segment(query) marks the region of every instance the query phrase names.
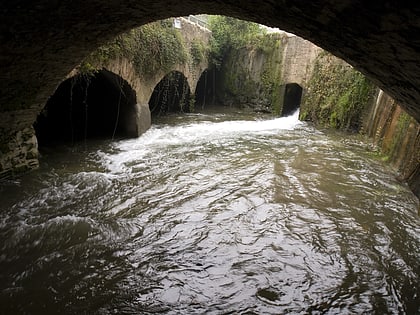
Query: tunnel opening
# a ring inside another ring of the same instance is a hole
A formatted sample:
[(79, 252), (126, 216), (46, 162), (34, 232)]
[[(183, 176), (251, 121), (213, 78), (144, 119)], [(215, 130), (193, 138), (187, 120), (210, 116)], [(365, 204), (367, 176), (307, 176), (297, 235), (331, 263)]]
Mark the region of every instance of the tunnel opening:
[(301, 103), (303, 89), (302, 88), (299, 84), (295, 83), (290, 83), (283, 85), (280, 87), (282, 91), (281, 90), (283, 97), (283, 101), (281, 115), (282, 117), (289, 116), (296, 112), (300, 107)]
[(216, 69), (212, 67), (212, 69), (204, 71), (200, 77), (197, 83), (195, 95), (195, 110), (203, 110), (208, 107), (214, 107), (216, 103)]
[(124, 79), (117, 75), (106, 70), (101, 70), (92, 75), (77, 75), (62, 82), (54, 93), (49, 99), (45, 107), (38, 117), (34, 125), (39, 145), (44, 146), (50, 146), (60, 143), (74, 143), (89, 139), (104, 139), (129, 138), (137, 136), (136, 114), (136, 93)]
[(194, 104), (194, 99), (191, 95), (190, 87), (185, 76), (180, 72), (176, 71), (172, 71), (163, 78), (155, 87), (149, 101), (149, 107), (152, 119), (158, 117), (171, 113), (179, 113), (192, 112)]

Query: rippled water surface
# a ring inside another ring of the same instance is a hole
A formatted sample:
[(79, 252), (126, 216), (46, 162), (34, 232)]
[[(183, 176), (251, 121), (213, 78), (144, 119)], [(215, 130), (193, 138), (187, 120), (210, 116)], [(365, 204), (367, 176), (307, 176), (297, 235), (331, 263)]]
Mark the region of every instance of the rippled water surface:
[(65, 146), (43, 152), (42, 169), (16, 181), (0, 184), (0, 314), (316, 314), (415, 314), (420, 312), (420, 222), (417, 212), (419, 203), (408, 189), (394, 179), (395, 174), (368, 152), (367, 146), (360, 141), (318, 131), (293, 117), (266, 120), (239, 113), (221, 114), (194, 114), (167, 118), (138, 139), (109, 142), (93, 142), (69, 148)]

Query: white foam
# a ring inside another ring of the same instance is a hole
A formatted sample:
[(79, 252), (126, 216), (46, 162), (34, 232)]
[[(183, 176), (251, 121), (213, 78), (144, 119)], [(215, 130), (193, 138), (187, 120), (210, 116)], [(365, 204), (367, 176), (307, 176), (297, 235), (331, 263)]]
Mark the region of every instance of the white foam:
[(287, 117), (283, 117), (270, 120), (240, 120), (234, 121), (212, 122), (207, 121), (188, 124), (182, 124), (175, 126), (155, 126), (150, 129), (140, 137), (136, 139), (122, 141), (115, 146), (119, 153), (111, 154), (100, 153), (104, 165), (110, 172), (117, 173), (128, 171), (127, 163), (133, 161), (137, 161), (152, 152), (161, 150), (173, 145), (187, 145), (190, 143), (208, 145), (209, 143), (232, 139), (249, 134), (270, 134), (277, 133), (282, 130), (292, 130), (303, 123), (298, 120), (299, 111)]

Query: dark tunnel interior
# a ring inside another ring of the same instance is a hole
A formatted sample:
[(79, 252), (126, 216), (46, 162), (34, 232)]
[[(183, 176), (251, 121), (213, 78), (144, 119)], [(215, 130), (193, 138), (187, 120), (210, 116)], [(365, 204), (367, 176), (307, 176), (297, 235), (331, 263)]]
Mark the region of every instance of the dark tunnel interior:
[(299, 84), (295, 83), (290, 83), (285, 85), (284, 85), (280, 88), (284, 89), (284, 91), (283, 106), (281, 116), (283, 117), (288, 116), (294, 113), (299, 108), (301, 104), (302, 92), (303, 92), (302, 88)]
[(89, 139), (102, 139), (129, 138), (137, 136), (136, 115), (136, 94), (129, 84), (119, 76), (106, 70), (102, 70), (92, 75), (78, 75), (62, 82), (55, 92), (49, 99), (44, 109), (38, 117), (34, 125), (39, 145), (44, 146), (52, 146), (59, 143), (75, 143)]
[(216, 102), (216, 72), (215, 68), (210, 70), (205, 70), (200, 77), (196, 87), (195, 100), (195, 109), (199, 111), (204, 109), (210, 106), (215, 106)]
[(162, 116), (170, 113), (174, 113), (191, 112), (191, 101), (192, 103), (190, 88), (187, 80), (183, 74), (174, 70), (164, 77), (156, 86), (149, 101), (149, 106), (152, 118)]

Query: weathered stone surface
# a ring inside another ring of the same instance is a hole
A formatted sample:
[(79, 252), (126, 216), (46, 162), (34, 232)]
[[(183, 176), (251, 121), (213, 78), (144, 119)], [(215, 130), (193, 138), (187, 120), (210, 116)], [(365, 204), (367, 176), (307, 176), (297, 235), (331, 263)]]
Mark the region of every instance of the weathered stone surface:
[(139, 135), (147, 131), (151, 125), (151, 115), (148, 102), (145, 104), (137, 104), (137, 118), (138, 124), (137, 122), (138, 129), (137, 131)]
[(0, 154), (3, 156), (0, 160), (0, 179), (8, 177), (16, 173), (24, 172), (37, 167), (39, 163), (38, 158), (37, 140), (33, 128), (31, 127), (8, 134), (2, 134), (2, 138), (7, 137), (7, 145), (3, 144), (0, 148)]
[(367, 135), (373, 143), (375, 148), (379, 149), (381, 155), (398, 173), (399, 180), (406, 181), (415, 194), (420, 198), (420, 124), (412, 117), (408, 115), (394, 99), (368, 82), (365, 77), (356, 71), (342, 60), (324, 52), (320, 54), (316, 60), (308, 86), (308, 90), (301, 105), (300, 116), (309, 120), (320, 126), (351, 130)]
[(308, 1), (249, 1), (234, 1), (186, 0), (182, 1), (152, 0), (101, 1), (97, 0), (65, 0), (61, 1), (43, 0), (33, 1), (5, 0), (0, 7), (0, 129), (3, 137), (17, 138), (17, 132), (30, 129), (42, 107), (61, 81), (83, 59), (98, 46), (116, 35), (142, 24), (167, 17), (201, 13), (230, 15), (290, 31), (310, 41), (340, 57), (368, 76), (380, 87), (396, 100), (411, 115), (420, 122), (420, 3), (416, 3), (386, 0), (380, 1), (345, 0), (341, 1), (322, 0)]
[(278, 114), (282, 113), (282, 109), (284, 101), (285, 84), (296, 83), (305, 89), (311, 76), (315, 59), (323, 50), (310, 42), (297, 36), (289, 36), (285, 34), (275, 34), (268, 43), (266, 43), (264, 49), (260, 49), (253, 47), (245, 47), (238, 50), (232, 49), (228, 52), (223, 61), (219, 77), (218, 95), (221, 103), (241, 105), (252, 107), (257, 110), (271, 112)]
[(413, 116), (420, 122), (420, 64), (419, 60), (420, 42), (420, 4), (392, 1), (368, 2), (362, 0), (337, 2), (328, 0), (308, 1), (264, 1), (256, 3), (255, 1), (186, 1), (147, 0), (143, 1), (129, 0), (123, 2), (114, 0), (106, 1), (91, 0), (83, 1), (44, 1), (35, 2), (11, 1), (2, 4), (1, 15), (0, 39), (1, 47), (0, 101), (1, 111), (34, 108), (39, 108), (52, 93), (62, 78), (72, 69), (91, 51), (100, 44), (116, 35), (133, 27), (158, 19), (195, 13), (212, 13), (230, 15), (285, 29), (312, 41), (342, 58), (373, 79), (378, 85), (399, 102)]
[(290, 36), (282, 42), (285, 47), (283, 49), (282, 72), (281, 83), (297, 83), (302, 86), (306, 87), (312, 73), (314, 62), (319, 53), (323, 51), (322, 49), (311, 43), (297, 36)]
[[(2, 112), (0, 107), (0, 129), (3, 135), (0, 139), (0, 144), (4, 144), (3, 150), (0, 150), (0, 177), (29, 170), (38, 166), (37, 156), (38, 158), (37, 146), (22, 140), (20, 136), (21, 132), (29, 133), (36, 140), (35, 134), (32, 126), (44, 104), (40, 103), (39, 105), (24, 109), (8, 111)], [(132, 63), (128, 58), (121, 56), (115, 58), (104, 60), (99, 60), (93, 65), (98, 69), (104, 69), (114, 73), (126, 81), (135, 92), (137, 104), (135, 110), (136, 114), (135, 121), (126, 124), (127, 128), (132, 128), (128, 133), (139, 136), (151, 127), (151, 116), (148, 103), (155, 87), (159, 82), (167, 73), (162, 70), (157, 72), (150, 76), (146, 77), (139, 73)], [(199, 64), (192, 64), (192, 58), (190, 55), (186, 62), (181, 64), (174, 64), (172, 68), (165, 71), (179, 71), (185, 75), (191, 90), (193, 94), (201, 74), (208, 66), (208, 61), (206, 57)], [(204, 46), (208, 44), (211, 33), (207, 30), (202, 29), (197, 25), (182, 19), (182, 27), (179, 31), (180, 37), (187, 48), (191, 48), (193, 40), (200, 41)], [(79, 68), (75, 68), (59, 81), (79, 75)]]
[(376, 101), (372, 105), (365, 118), (363, 132), (373, 139), (375, 145), (377, 145), (386, 156), (390, 163), (399, 173), (402, 180), (406, 180), (415, 194), (420, 198), (420, 124), (405, 113), (399, 105), (388, 95), (382, 91), (379, 91)]

